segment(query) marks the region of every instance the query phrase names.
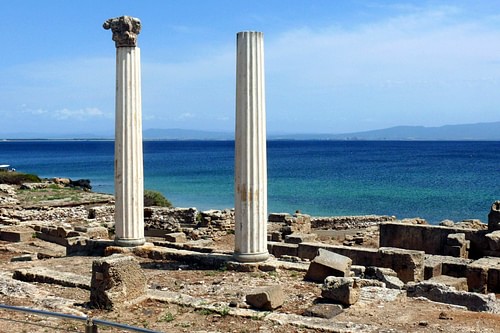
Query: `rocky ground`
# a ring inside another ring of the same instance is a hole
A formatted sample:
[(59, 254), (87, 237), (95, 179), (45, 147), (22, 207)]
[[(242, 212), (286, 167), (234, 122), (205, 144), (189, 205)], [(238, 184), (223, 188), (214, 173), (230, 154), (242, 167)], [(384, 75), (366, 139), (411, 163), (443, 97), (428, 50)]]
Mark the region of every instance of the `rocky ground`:
[[(500, 315), (466, 311), (457, 307), (435, 303), (423, 299), (407, 298), (404, 291), (382, 288), (362, 288), (361, 300), (350, 307), (339, 311), (337, 307), (327, 303), (321, 297), (321, 284), (304, 281), (307, 263), (287, 266), (281, 265), (275, 270), (267, 271), (241, 272), (218, 268), (209, 269), (184, 262), (136, 257), (145, 273), (149, 290), (154, 296), (137, 303), (118, 307), (111, 311), (92, 309), (88, 306), (90, 291), (84, 286), (74, 287), (64, 286), (60, 283), (25, 282), (12, 278), (16, 271), (40, 269), (75, 274), (90, 284), (92, 263), (97, 257), (79, 256), (65, 257), (63, 246), (33, 238), (22, 242), (0, 241), (0, 304), (19, 306), (83, 316), (91, 316), (98, 319), (122, 323), (161, 332), (314, 332), (318, 331), (349, 332), (500, 332)], [(63, 206), (76, 212), (74, 218), (61, 220), (56, 217), (44, 216), (48, 223), (81, 223), (78, 205), (86, 206), (109, 201), (109, 197), (71, 190), (65, 192), (54, 188), (47, 192), (20, 192), (16, 189), (17, 196), (3, 194), (3, 209), (16, 210), (18, 214), (29, 207)], [(84, 323), (68, 319), (54, 318), (19, 312), (0, 310), (0, 332), (51, 332), (57, 330), (68, 332), (83, 332)], [(260, 311), (249, 309), (245, 302), (245, 294), (254, 287), (277, 284), (281, 285), (285, 293), (284, 305), (273, 312)], [(341, 243), (359, 236), (364, 235), (363, 230), (330, 233), (320, 232), (319, 239), (333, 243)], [(230, 234), (216, 238), (211, 246), (222, 252), (233, 250), (234, 237)], [(365, 245), (376, 246), (376, 231), (371, 228), (366, 230)], [(330, 319), (304, 316), (307, 312), (338, 313)], [(99, 326), (99, 332), (127, 332), (122, 329)], [(32, 261), (11, 261), (24, 254), (31, 254)]]

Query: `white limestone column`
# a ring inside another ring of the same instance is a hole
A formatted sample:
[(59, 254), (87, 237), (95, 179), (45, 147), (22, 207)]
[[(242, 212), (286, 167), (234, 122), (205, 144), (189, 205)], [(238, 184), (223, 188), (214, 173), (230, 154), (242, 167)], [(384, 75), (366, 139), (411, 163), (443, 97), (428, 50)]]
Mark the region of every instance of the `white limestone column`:
[(141, 25), (138, 19), (127, 16), (110, 19), (104, 23), (104, 29), (111, 29), (113, 33), (113, 39), (116, 44), (116, 72), (115, 161), (115, 243), (120, 246), (137, 246), (145, 243), (144, 232), (144, 215), (143, 194), (144, 190), (143, 171), (142, 124), (140, 50), (137, 46), (137, 35), (140, 31)]
[(264, 65), (263, 32), (238, 32), (237, 38), (236, 108), (235, 155), (235, 247), (234, 258), (241, 262), (257, 262), (266, 260), (269, 256), (267, 248), (267, 179), (266, 132)]

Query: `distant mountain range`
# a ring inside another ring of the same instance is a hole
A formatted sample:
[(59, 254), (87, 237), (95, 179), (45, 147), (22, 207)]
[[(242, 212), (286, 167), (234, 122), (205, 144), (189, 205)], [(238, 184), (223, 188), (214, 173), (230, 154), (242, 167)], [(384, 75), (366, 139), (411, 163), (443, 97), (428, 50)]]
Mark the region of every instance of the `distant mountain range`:
[[(500, 121), (496, 122), (455, 125), (448, 125), (437, 127), (411, 126), (399, 126), (383, 129), (359, 132), (336, 134), (330, 134), (326, 133), (320, 134), (297, 133), (285, 134), (278, 134), (268, 133), (268, 140), (457, 140), (475, 140), (500, 141)], [(234, 140), (234, 132), (225, 132), (179, 129), (145, 129), (142, 136), (146, 140)], [(68, 140), (73, 139), (113, 139), (113, 136), (108, 134), (66, 134), (62, 135), (35, 133), (0, 133), (0, 139), (64, 139)]]
[[(399, 126), (383, 129), (360, 132), (337, 134), (309, 134), (305, 133), (285, 134), (278, 134), (268, 133), (268, 140), (457, 140), (475, 140), (500, 141), (500, 121), (498, 122), (456, 125), (449, 125), (438, 127), (410, 126)], [(187, 140), (230, 140), (234, 139), (234, 133), (226, 132), (218, 132), (172, 129), (150, 129), (144, 131), (143, 135), (144, 139), (164, 139)]]
[(464, 140), (475, 140), (500, 141), (500, 121), (498, 122), (454, 125), (448, 125), (437, 127), (411, 126), (399, 126), (383, 129), (341, 134), (331, 134), (311, 135), (305, 134), (280, 136), (284, 139), (305, 139), (340, 140), (453, 140), (457, 141)]

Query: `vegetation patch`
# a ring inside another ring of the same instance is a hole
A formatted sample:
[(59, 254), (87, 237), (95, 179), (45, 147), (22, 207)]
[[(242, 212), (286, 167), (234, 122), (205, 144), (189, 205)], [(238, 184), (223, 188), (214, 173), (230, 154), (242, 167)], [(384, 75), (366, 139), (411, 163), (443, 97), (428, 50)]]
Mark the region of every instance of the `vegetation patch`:
[(172, 203), (161, 193), (157, 191), (151, 190), (145, 190), (144, 193), (144, 206), (148, 207), (150, 206), (171, 207), (172, 207)]
[(16, 185), (20, 185), (24, 183), (40, 183), (41, 179), (36, 175), (17, 172), (0, 172), (0, 184)]

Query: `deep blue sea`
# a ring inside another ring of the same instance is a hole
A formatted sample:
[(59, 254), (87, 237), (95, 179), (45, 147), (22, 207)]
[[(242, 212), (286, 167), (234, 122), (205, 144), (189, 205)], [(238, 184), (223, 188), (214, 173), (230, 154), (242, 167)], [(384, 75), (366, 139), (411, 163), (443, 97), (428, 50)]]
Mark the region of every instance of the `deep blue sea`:
[[(474, 217), (486, 222), (491, 203), (500, 199), (500, 142), (356, 141), (268, 141), (268, 212), (293, 212), (297, 210), (317, 216), (372, 214), (394, 215), (399, 218), (422, 217), (435, 224), (446, 218), (457, 221)], [(144, 158), (145, 188), (160, 191), (178, 207), (196, 207), (200, 209), (217, 209), (233, 207), (234, 142), (230, 141), (145, 141), (144, 146)], [(68, 177), (74, 179), (89, 178), (96, 192), (113, 193), (114, 142), (110, 141), (2, 141), (0, 145), (0, 164), (8, 164), (20, 171), (37, 174), (43, 177)]]

